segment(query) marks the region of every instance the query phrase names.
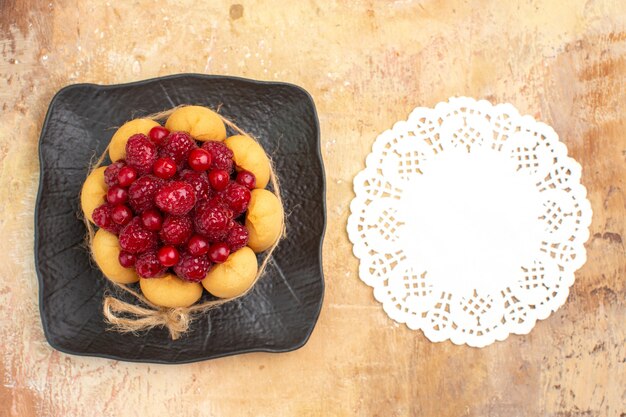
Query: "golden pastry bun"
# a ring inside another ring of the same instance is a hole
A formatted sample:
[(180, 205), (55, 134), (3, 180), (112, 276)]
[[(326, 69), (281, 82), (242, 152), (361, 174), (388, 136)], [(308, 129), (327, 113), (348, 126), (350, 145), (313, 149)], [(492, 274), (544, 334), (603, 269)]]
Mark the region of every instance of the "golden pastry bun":
[(117, 236), (103, 229), (99, 229), (95, 234), (93, 239), (91, 248), (93, 257), (96, 263), (104, 275), (112, 281), (122, 284), (132, 283), (138, 281), (139, 277), (136, 273), (134, 268), (126, 268), (120, 265), (118, 258), (121, 250)]
[(149, 301), (158, 306), (171, 308), (184, 307), (189, 307), (198, 301), (202, 295), (202, 285), (199, 283), (185, 281), (172, 274), (168, 274), (158, 278), (140, 278), (140, 286), (143, 294)]
[(264, 150), (258, 142), (248, 136), (242, 135), (236, 135), (228, 138), (225, 141), (226, 146), (233, 151), (234, 157), (233, 157), (237, 170), (246, 170), (252, 172), (256, 178), (256, 188), (261, 189), (266, 187), (270, 178), (270, 162)]
[(98, 207), (104, 203), (108, 188), (105, 182), (104, 177), (105, 166), (94, 169), (89, 175), (83, 184), (80, 197), (82, 209), (85, 217), (92, 223), (94, 223), (92, 216), (93, 211)]
[(240, 295), (250, 288), (255, 279), (258, 270), (258, 266), (256, 256), (252, 249), (248, 247), (244, 247), (230, 255), (224, 263), (213, 266), (202, 283), (205, 289), (213, 295), (222, 298), (231, 298)]
[(245, 221), (245, 225), (249, 233), (249, 240), (248, 245), (253, 251), (258, 253), (266, 250), (272, 246), (280, 236), (283, 229), (283, 209), (277, 197), (270, 191), (263, 189), (256, 189), (251, 191), (251, 196)]
[(126, 155), (126, 143), (131, 135), (140, 134), (148, 135), (152, 128), (160, 125), (156, 121), (144, 118), (139, 119), (135, 119), (127, 122), (118, 129), (113, 136), (109, 145), (109, 155), (112, 162), (116, 162), (120, 159), (124, 159)]
[(167, 120), (165, 126), (169, 131), (182, 131), (187, 132), (197, 140), (202, 141), (223, 141), (226, 137), (226, 129), (223, 122), (217, 113), (205, 107), (199, 106), (184, 106), (174, 110)]

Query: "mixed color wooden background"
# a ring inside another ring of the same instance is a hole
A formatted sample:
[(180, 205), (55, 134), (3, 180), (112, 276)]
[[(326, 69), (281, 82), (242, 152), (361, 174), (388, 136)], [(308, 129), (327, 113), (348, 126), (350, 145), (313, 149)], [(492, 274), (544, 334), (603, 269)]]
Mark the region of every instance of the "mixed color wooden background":
[[(0, 416), (302, 416), (626, 416), (626, 2), (614, 0), (535, 0), (305, 1), (257, 0), (209, 1), (187, 0), (77, 1), (0, 0)], [(37, 140), (49, 101), (58, 89), (73, 82), (119, 83), (182, 72), (222, 74), (295, 83), (310, 91), (316, 103), (321, 124), (321, 148), (326, 166), (328, 221), (324, 250), (326, 294), (320, 320), (307, 346), (287, 354), (252, 354), (181, 366), (147, 365), (65, 355), (51, 349), (44, 339), (38, 311), (38, 289), (33, 260), (33, 215), (38, 179)], [(587, 264), (579, 270), (566, 305), (525, 336), (514, 336), (483, 349), (429, 342), (422, 334), (390, 321), (368, 287), (360, 281), (345, 230), (353, 176), (362, 168), (375, 136), (418, 106), (431, 106), (456, 94), (514, 104), (519, 110), (553, 126), (583, 168), (583, 178), (594, 212)]]

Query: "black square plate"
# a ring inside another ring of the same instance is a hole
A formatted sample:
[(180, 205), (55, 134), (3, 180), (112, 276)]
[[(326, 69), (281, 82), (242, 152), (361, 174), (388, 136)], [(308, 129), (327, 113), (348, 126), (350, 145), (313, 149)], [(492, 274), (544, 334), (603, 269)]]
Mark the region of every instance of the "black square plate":
[[(35, 218), (35, 260), (39, 281), (40, 309), (45, 335), (51, 346), (63, 352), (138, 362), (183, 363), (254, 351), (280, 352), (293, 350), (305, 345), (317, 320), (323, 299), (324, 285), (321, 263), (321, 246), (325, 225), (325, 190), (323, 166), (320, 154), (318, 119), (312, 98), (304, 89), (290, 84), (253, 81), (240, 78), (194, 74), (182, 74), (127, 84), (106, 86), (84, 84), (68, 86), (57, 93), (50, 105), (41, 133), (39, 149), (41, 173)], [(98, 268), (91, 264), (83, 242), (86, 231), (80, 219), (79, 194), (92, 156), (102, 154), (117, 127), (130, 119), (165, 110), (180, 104), (196, 104), (220, 109), (221, 114), (258, 139), (275, 163), (285, 205), (287, 235), (277, 248), (264, 276), (246, 297), (216, 309), (196, 319), (187, 334), (175, 341), (171, 341), (166, 330), (159, 328), (138, 334), (122, 334), (108, 330), (102, 315), (103, 292), (110, 287)]]

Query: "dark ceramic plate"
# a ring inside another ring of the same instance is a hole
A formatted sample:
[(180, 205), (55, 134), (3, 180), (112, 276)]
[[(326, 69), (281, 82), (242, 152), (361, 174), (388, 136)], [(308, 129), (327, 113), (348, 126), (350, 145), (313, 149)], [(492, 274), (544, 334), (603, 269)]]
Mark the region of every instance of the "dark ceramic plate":
[[(325, 225), (325, 195), (324, 174), (319, 145), (319, 127), (313, 100), (306, 91), (296, 86), (282, 83), (261, 82), (231, 77), (184, 74), (120, 85), (104, 86), (90, 84), (72, 85), (61, 90), (52, 100), (42, 130), (39, 147), (41, 174), (35, 218), (35, 259), (40, 289), (40, 310), (45, 334), (50, 345), (63, 352), (138, 362), (185, 363), (247, 352), (282, 352), (297, 349), (306, 343), (319, 315), (324, 289), (321, 261), (321, 246)], [(122, 334), (108, 330), (102, 315), (103, 292), (110, 286), (91, 262), (83, 242), (86, 230), (80, 219), (79, 194), (90, 160), (104, 151), (117, 126), (131, 119), (167, 109), (179, 104), (197, 104), (216, 108), (221, 105), (220, 113), (257, 138), (274, 160), (281, 185), (287, 219), (287, 236), (276, 249), (264, 276), (247, 296), (197, 318), (187, 334), (175, 341), (171, 341), (166, 330), (159, 328), (138, 334)]]

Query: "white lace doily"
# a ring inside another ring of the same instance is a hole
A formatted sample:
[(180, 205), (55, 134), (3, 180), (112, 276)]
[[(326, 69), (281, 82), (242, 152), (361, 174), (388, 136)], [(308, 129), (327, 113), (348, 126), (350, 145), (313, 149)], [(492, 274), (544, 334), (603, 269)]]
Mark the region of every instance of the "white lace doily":
[(538, 319), (545, 319), (565, 302), (576, 271), (586, 260), (584, 244), (588, 238), (591, 208), (580, 180), (581, 166), (567, 155), (567, 149), (552, 128), (527, 116), (523, 116), (510, 104), (493, 105), (486, 101), (462, 97), (440, 103), (434, 108), (416, 108), (406, 121), (399, 122), (378, 137), (366, 162), (366, 168), (355, 177), (354, 188), (356, 195), (350, 206), (351, 212), (347, 226), (354, 253), (360, 260), (359, 277), (374, 290), (374, 295), (391, 318), (413, 329), (421, 329), (432, 342), (450, 339), (453, 343), (481, 347), (506, 338), (510, 333), (527, 334)]

